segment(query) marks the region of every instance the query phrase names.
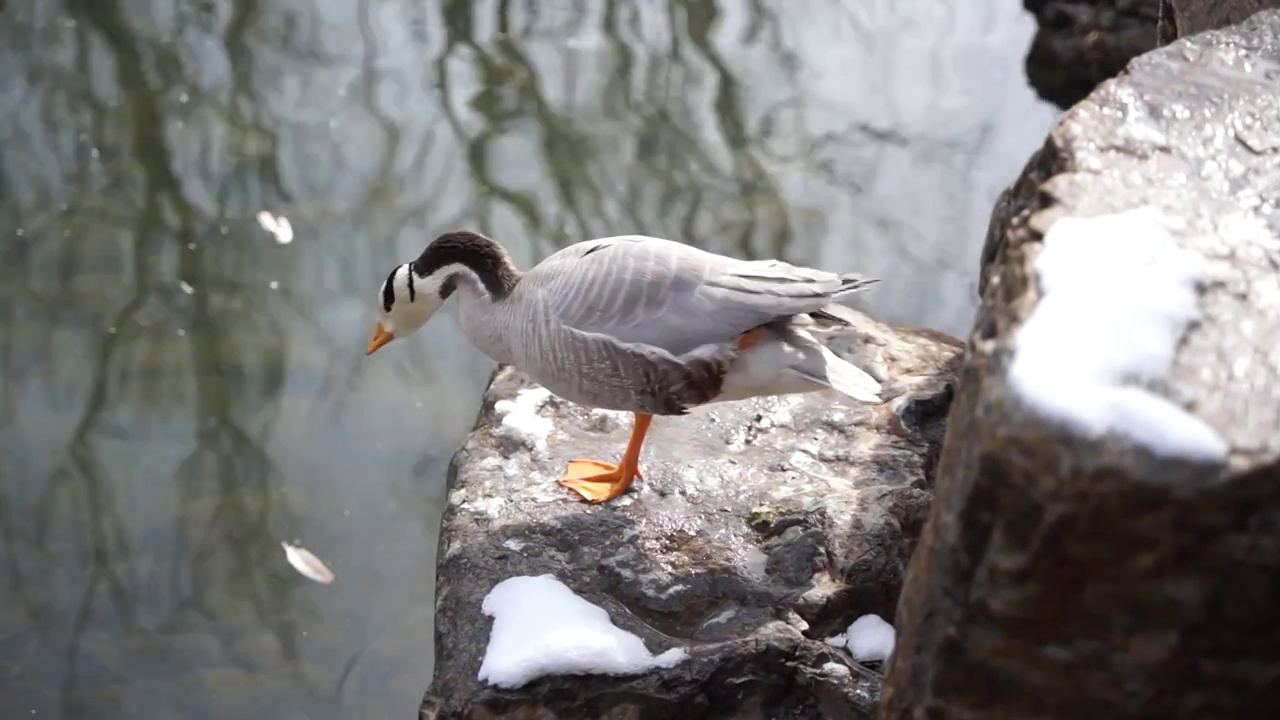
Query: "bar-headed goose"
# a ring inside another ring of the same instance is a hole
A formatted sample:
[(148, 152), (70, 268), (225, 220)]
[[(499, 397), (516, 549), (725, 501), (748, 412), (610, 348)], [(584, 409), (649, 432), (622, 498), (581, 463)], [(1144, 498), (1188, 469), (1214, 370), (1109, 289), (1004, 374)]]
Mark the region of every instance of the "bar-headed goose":
[(525, 273), (518, 270), (501, 244), (478, 233), (463, 231), (444, 234), (431, 242), (416, 260), (394, 267), (380, 288), (380, 314), (367, 354), (420, 329), (450, 296), (457, 295), (460, 326), (476, 346), (493, 360), (515, 366), (559, 397), (585, 406), (634, 412), (632, 436), (617, 464), (591, 460), (571, 460), (560, 483), (591, 502), (604, 502), (625, 493), (638, 472), (642, 444), (653, 415), (679, 415), (700, 404), (831, 388), (860, 401), (879, 403), (880, 384), (867, 373), (833, 354), (812, 333), (849, 328), (844, 301), (875, 281), (857, 274), (825, 272), (772, 260), (746, 262), (664, 239), (629, 234), (584, 241), (559, 250)]

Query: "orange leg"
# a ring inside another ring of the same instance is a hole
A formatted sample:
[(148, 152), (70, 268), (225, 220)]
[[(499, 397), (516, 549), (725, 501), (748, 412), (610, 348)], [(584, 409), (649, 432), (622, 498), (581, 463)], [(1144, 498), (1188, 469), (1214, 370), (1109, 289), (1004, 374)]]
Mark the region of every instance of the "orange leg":
[[(559, 484), (574, 491), (589, 503), (603, 503), (618, 497), (626, 492), (635, 478), (643, 478), (637, 466), (643, 443), (653, 416), (645, 413), (635, 413), (633, 431), (620, 463), (614, 464), (588, 459), (571, 459)], [(737, 346), (739, 350), (744, 350), (765, 339), (766, 331), (762, 328), (754, 328), (739, 336)]]
[(737, 346), (739, 350), (744, 350), (754, 345), (765, 338), (765, 329), (758, 327), (739, 335)]
[(574, 491), (589, 503), (602, 503), (620, 496), (628, 490), (634, 478), (642, 477), (638, 467), (638, 463), (643, 443), (653, 416), (646, 413), (635, 413), (632, 434), (618, 465), (587, 459), (571, 459), (559, 484)]

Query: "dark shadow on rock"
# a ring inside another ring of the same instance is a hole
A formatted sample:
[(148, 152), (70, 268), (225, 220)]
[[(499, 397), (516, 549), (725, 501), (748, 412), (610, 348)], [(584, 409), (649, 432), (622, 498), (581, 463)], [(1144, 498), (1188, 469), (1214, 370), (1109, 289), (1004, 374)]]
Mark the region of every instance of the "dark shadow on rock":
[(1101, 82), (1117, 75), (1131, 59), (1156, 47), (1160, 0), (1023, 0), (1024, 7), (1036, 17), (1038, 27), (1025, 61), (1026, 77), (1041, 98), (1064, 109), (1083, 99)]
[(1023, 0), (1023, 5), (1037, 19), (1038, 29), (1026, 58), (1025, 69), (1028, 80), (1041, 98), (1065, 110), (1082, 100), (1101, 83), (1120, 74), (1133, 58), (1180, 38), (1242, 22), (1260, 10), (1280, 7), (1280, 0)]

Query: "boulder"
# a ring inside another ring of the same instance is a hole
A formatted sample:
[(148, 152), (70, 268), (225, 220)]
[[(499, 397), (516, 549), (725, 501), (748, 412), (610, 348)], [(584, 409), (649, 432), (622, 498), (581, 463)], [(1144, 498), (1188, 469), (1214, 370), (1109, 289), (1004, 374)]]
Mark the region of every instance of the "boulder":
[[(846, 651), (824, 643), (861, 615), (873, 612), (892, 622), (904, 568), (923, 524), (962, 345), (934, 331), (889, 327), (865, 318), (852, 342), (832, 347), (886, 383), (883, 405), (848, 403), (828, 393), (760, 399), (703, 408), (686, 416), (655, 418), (641, 463), (643, 475), (628, 494), (606, 505), (587, 505), (556, 484), (567, 460), (578, 456), (611, 460), (620, 454), (629, 434), (630, 416), (583, 408), (540, 393), (519, 371), (501, 367), (492, 380), (473, 432), (453, 460), (438, 562), (436, 674), (422, 714), (440, 718), (870, 718), (879, 694), (880, 673), (853, 662)], [(489, 590), (507, 577), (550, 574), (607, 611), (616, 625), (639, 636), (652, 653), (685, 646), (690, 657), (671, 668), (634, 676), (548, 676), (509, 690), (477, 680), (492, 624), (480, 607)], [(513, 398), (537, 417), (511, 420)]]
[(1025, 71), (1029, 82), (1041, 98), (1064, 109), (1083, 99), (1101, 82), (1117, 75), (1132, 58), (1156, 47), (1160, 0), (1023, 0), (1024, 7), (1036, 18), (1038, 27), (1025, 60)]
[(1025, 61), (1025, 71), (1030, 84), (1041, 98), (1065, 109), (1086, 97), (1098, 84), (1119, 74), (1132, 58), (1179, 38), (1241, 22), (1260, 10), (1280, 7), (1280, 0), (1023, 0), (1024, 7), (1036, 18), (1038, 27)]
[(1159, 0), (1163, 6), (1160, 10), (1160, 37), (1162, 43), (1178, 38), (1187, 37), (1208, 30), (1220, 28), (1242, 22), (1261, 10), (1280, 7), (1280, 0)]
[[(1238, 25), (1182, 39), (1134, 60), (1126, 71), (1070, 110), (994, 209), (983, 260), (981, 301), (958, 384), (928, 523), (910, 563), (896, 618), (898, 636), (883, 692), (881, 718), (1262, 718), (1280, 712), (1280, 274), (1280, 11), (1265, 11)], [(1060, 390), (1087, 387), (1086, 370), (1104, 355), (1147, 361), (1146, 378), (1115, 376), (1117, 394), (1159, 410), (1161, 423), (1066, 422), (1060, 410), (1074, 401)], [(1075, 286), (1075, 306), (1046, 300), (1071, 288), (1056, 275), (1047, 291), (1044, 272), (1062, 272), (1073, 245), (1096, 250), (1075, 272), (1097, 282), (1096, 326), (1060, 324), (1062, 333), (1080, 332), (1079, 342), (1064, 344), (1052, 373), (1029, 385), (1023, 352), (1035, 342), (1057, 342), (1043, 319), (1084, 312), (1093, 296)], [(1167, 219), (1124, 233), (1059, 232), (1063, 218), (1095, 218), (1087, 227), (1104, 228), (1099, 218), (1145, 206), (1157, 208)], [(1108, 314), (1138, 310), (1199, 320), (1134, 324), (1127, 338)], [(1176, 421), (1204, 442), (1180, 445), (1156, 434)], [(1191, 253), (1200, 258), (1203, 280), (1188, 285)], [(1122, 259), (1135, 264), (1131, 278), (1107, 270)], [(1188, 295), (1166, 292), (1175, 280)], [(1151, 341), (1168, 332), (1168, 348)], [(1179, 279), (1166, 260), (1188, 272)]]

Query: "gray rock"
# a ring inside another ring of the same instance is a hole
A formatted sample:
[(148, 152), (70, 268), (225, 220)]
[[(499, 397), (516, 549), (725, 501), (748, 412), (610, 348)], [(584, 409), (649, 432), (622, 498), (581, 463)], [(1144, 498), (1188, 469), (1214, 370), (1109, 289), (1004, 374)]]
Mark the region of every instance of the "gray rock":
[(1041, 98), (1064, 109), (1083, 99), (1101, 82), (1117, 75), (1132, 58), (1156, 47), (1160, 0), (1023, 0), (1023, 6), (1037, 19), (1037, 30), (1025, 60), (1025, 71), (1029, 82)]
[[(436, 674), (423, 716), (446, 718), (869, 718), (879, 694), (879, 674), (854, 663), (845, 651), (823, 643), (865, 612), (892, 620), (903, 572), (930, 501), (931, 480), (962, 347), (957, 340), (931, 331), (887, 327), (867, 319), (856, 351), (842, 351), (886, 384), (884, 405), (847, 404), (828, 394), (762, 399), (704, 409), (685, 417), (655, 418), (641, 466), (644, 476), (627, 495), (603, 506), (586, 505), (555, 482), (572, 457), (617, 458), (629, 435), (629, 417), (589, 410), (550, 397), (539, 412), (553, 423), (547, 444), (528, 447), (503, 434), (494, 404), (531, 385), (519, 372), (502, 367), (493, 378), (475, 429), (453, 461), (438, 567)], [(676, 646), (688, 647), (690, 658), (673, 668), (634, 677), (568, 676), (542, 678), (516, 690), (500, 690), (476, 680), (491, 626), (480, 605), (490, 588), (509, 576), (552, 574), (588, 600), (606, 608), (617, 625), (640, 636), (654, 654)]]
[[(881, 718), (1263, 718), (1280, 712), (1280, 332), (1280, 212), (1280, 11), (1266, 11), (1237, 26), (1186, 38), (1141, 57), (1069, 112), (994, 211), (984, 259), (982, 299), (957, 390), (929, 522), (911, 561), (897, 614), (898, 640), (884, 689)], [(1199, 297), (1201, 321), (1184, 336), (1167, 380), (1154, 389), (1211, 425), (1231, 448), (1226, 466), (1157, 457), (1110, 435), (1091, 442), (1055, 426), (1016, 401), (1006, 380), (1014, 336), (1040, 300), (1032, 264), (1049, 223), (1064, 215), (1085, 217), (1153, 203), (1185, 224), (1174, 232), (1176, 243), (1208, 257), (1210, 277)]]
[(1023, 0), (1024, 7), (1036, 18), (1038, 27), (1025, 61), (1025, 71), (1029, 82), (1041, 98), (1065, 109), (1085, 98), (1098, 84), (1119, 74), (1132, 58), (1179, 38), (1241, 22), (1259, 10), (1280, 7), (1280, 0)]
[(1161, 0), (1163, 6), (1160, 15), (1160, 36), (1164, 42), (1177, 38), (1187, 37), (1208, 30), (1217, 29), (1242, 22), (1261, 10), (1280, 7), (1280, 0)]

